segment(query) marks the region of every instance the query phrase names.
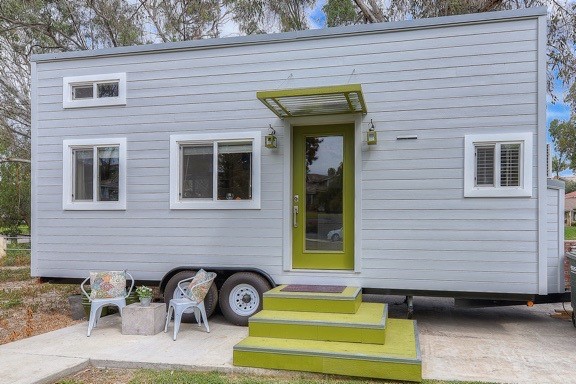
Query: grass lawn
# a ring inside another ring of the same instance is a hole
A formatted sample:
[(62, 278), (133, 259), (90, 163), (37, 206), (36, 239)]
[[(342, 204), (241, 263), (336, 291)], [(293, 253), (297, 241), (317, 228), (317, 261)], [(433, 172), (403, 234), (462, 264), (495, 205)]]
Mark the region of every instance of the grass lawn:
[[(395, 381), (372, 380), (348, 378), (341, 378), (333, 376), (323, 375), (288, 373), (284, 376), (259, 376), (251, 375), (197, 372), (183, 371), (161, 371), (141, 369), (142, 370), (102, 369), (92, 368), (55, 383), (59, 384), (86, 384), (91, 383), (98, 384), (102, 383), (135, 384), (385, 384), (400, 383)], [(480, 384), (477, 382), (423, 380), (422, 384)]]
[(565, 229), (565, 240), (576, 240), (576, 226), (566, 226)]

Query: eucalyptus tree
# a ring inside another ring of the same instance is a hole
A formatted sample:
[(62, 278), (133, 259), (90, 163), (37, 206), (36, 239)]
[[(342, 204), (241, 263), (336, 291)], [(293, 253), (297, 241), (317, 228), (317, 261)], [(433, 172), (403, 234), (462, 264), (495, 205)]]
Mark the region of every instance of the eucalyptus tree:
[(550, 122), (549, 131), (556, 155), (553, 159), (553, 168), (559, 177), (559, 171), (570, 168), (571, 170), (576, 171), (576, 119), (572, 119), (567, 121), (562, 121), (555, 119)]
[(0, 5), (0, 141), (0, 161), (29, 161), (30, 141), (30, 56), (34, 53), (43, 53), (59, 51), (82, 50), (142, 43), (145, 35), (138, 6), (129, 2), (118, 0), (54, 0), (50, 1), (38, 0), (1, 0)]
[(145, 30), (149, 33), (153, 42), (170, 42), (206, 38), (214, 38), (219, 36), (219, 29), (224, 21), (224, 2), (219, 0), (198, 0), (194, 1), (182, 0), (139, 0), (140, 7), (144, 12), (143, 16), (148, 26)]
[(30, 98), (30, 56), (34, 53), (44, 53), (138, 44), (142, 43), (145, 35), (139, 8), (134, 3), (118, 0), (1, 0), (0, 5), (0, 226), (11, 228), (12, 234), (21, 222), (30, 223), (30, 135), (31, 121)]
[(225, 1), (227, 9), (230, 11), (231, 19), (238, 25), (241, 32), (245, 34), (253, 34), (273, 32), (286, 32), (291, 31), (304, 30), (309, 28), (308, 17), (310, 10), (315, 4), (317, 0), (229, 0)]
[(562, 160), (557, 156), (553, 156), (552, 161), (552, 173), (556, 174), (556, 178), (560, 178), (560, 173), (569, 168), (569, 164), (564, 160)]

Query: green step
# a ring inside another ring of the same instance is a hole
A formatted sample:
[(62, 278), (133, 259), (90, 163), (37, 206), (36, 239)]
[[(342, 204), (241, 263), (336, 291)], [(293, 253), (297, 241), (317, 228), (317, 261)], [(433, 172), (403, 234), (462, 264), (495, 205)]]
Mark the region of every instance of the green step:
[(334, 313), (356, 313), (362, 301), (361, 287), (346, 287), (342, 293), (327, 293), (305, 292), (284, 292), (280, 291), (287, 285), (281, 285), (263, 294), (263, 307), (265, 310), (288, 311), (311, 312)]
[(388, 319), (386, 345), (291, 339), (252, 337), (248, 337), (236, 345), (233, 352), (233, 363), (237, 366), (274, 369), (304, 371), (331, 374), (395, 380), (418, 381), (422, 380), (421, 358), (415, 321), (395, 319)]
[(387, 305), (378, 303), (362, 303), (355, 314), (329, 313), (282, 311), (263, 310), (249, 319), (249, 336), (260, 337), (334, 341), (353, 342), (377, 344), (384, 344), (386, 335)]

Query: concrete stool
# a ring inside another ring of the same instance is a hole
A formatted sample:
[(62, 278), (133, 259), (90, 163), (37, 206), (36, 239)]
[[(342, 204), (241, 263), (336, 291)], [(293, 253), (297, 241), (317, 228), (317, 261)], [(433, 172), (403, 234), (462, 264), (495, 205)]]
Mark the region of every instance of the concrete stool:
[(164, 329), (166, 313), (166, 307), (165, 303), (152, 303), (146, 307), (141, 306), (139, 302), (128, 305), (123, 309), (122, 318), (122, 334), (129, 335), (155, 335)]

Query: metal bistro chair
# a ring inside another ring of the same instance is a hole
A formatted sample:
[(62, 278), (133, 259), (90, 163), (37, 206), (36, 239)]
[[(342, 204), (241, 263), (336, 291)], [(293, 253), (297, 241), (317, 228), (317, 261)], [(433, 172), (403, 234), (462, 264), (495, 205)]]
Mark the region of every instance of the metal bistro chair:
[[(207, 332), (210, 332), (204, 303), (204, 299), (212, 284), (216, 276), (215, 272), (206, 272), (202, 269), (193, 277), (179, 281), (178, 288), (184, 296), (182, 298), (174, 299), (170, 299), (164, 332), (168, 332), (168, 325), (174, 312), (174, 327), (173, 340), (177, 340), (176, 339), (180, 326), (182, 314), (188, 309), (193, 308), (195, 317), (200, 327), (203, 320)], [(185, 285), (190, 282), (187, 287)]]
[[(117, 306), (121, 317), (123, 309), (126, 305), (126, 299), (130, 294), (134, 286), (134, 279), (127, 271), (110, 271), (108, 272), (90, 272), (90, 276), (83, 281), (80, 286), (83, 293), (88, 299), (91, 304), (87, 335), (89, 337), (93, 328), (96, 327), (98, 321), (101, 315), (103, 306), (113, 305)], [(83, 287), (90, 280), (91, 293), (89, 295)], [(131, 284), (130, 289), (126, 292), (127, 278), (131, 279)]]

